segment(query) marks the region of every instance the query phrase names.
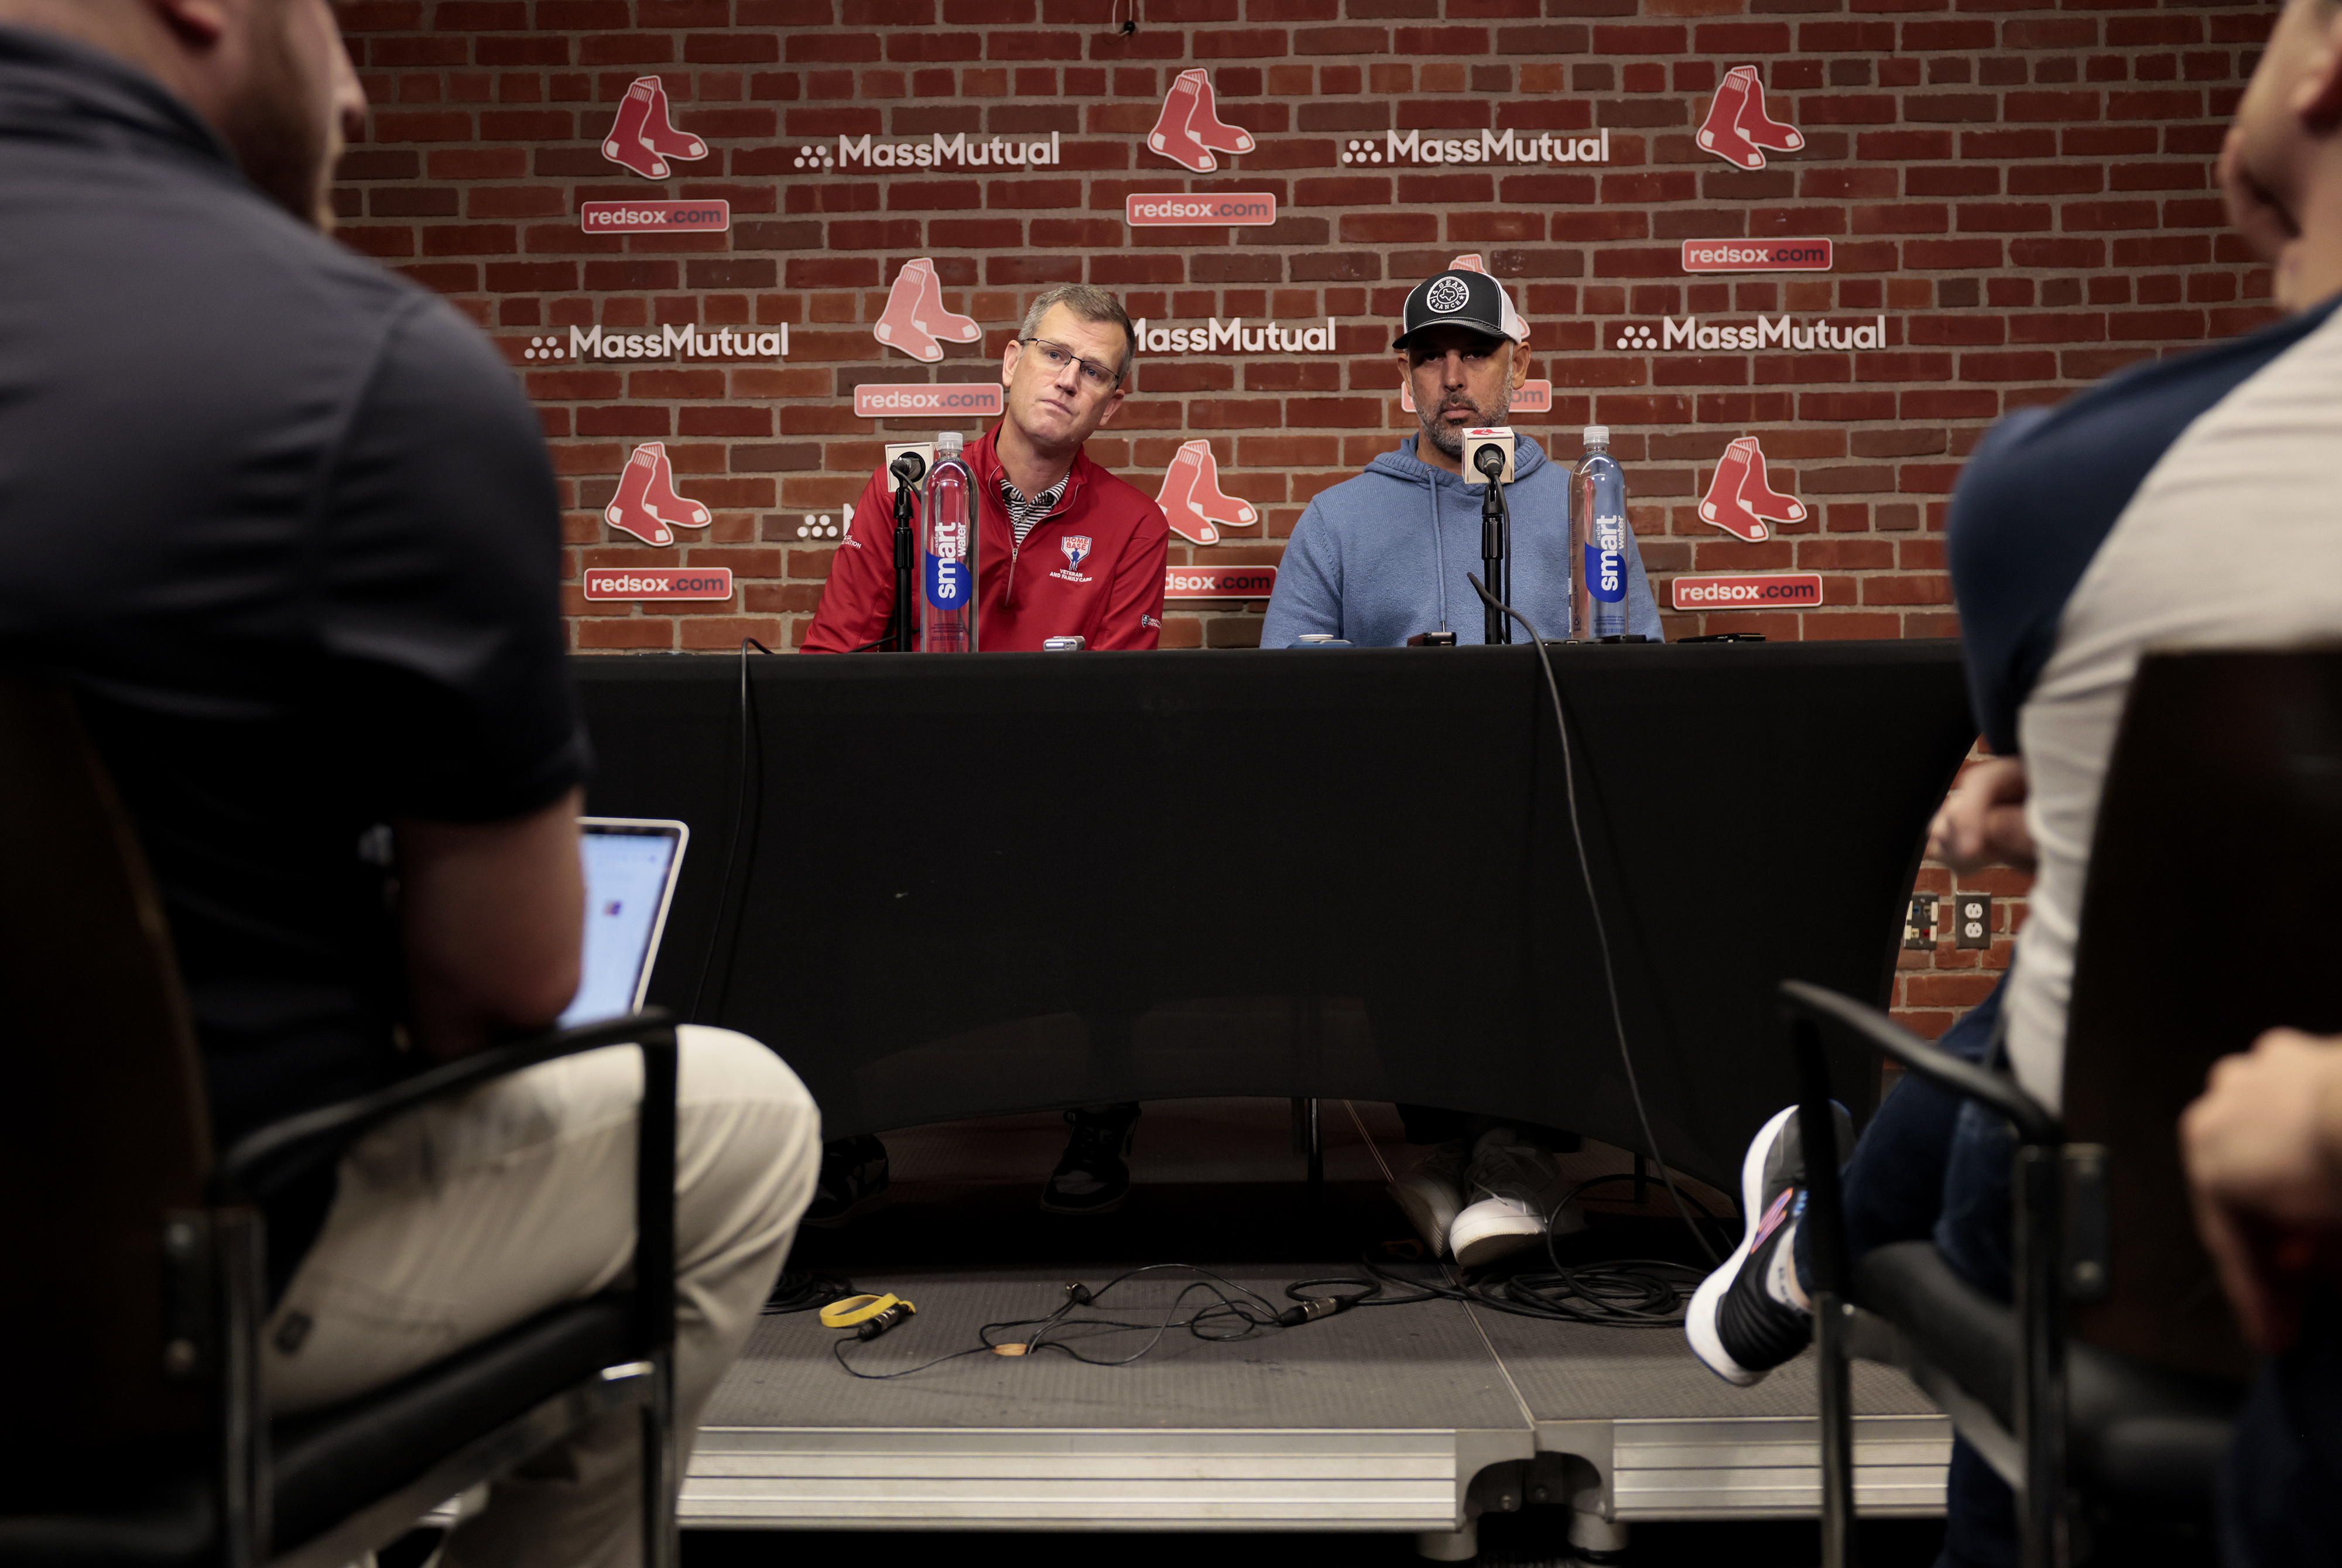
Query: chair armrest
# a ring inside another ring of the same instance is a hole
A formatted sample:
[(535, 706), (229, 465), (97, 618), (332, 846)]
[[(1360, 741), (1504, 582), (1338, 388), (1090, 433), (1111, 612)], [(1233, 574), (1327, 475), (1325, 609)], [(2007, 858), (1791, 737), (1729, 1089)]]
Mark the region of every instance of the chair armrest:
[(492, 1047), (447, 1062), (368, 1094), (294, 1115), (246, 1134), (221, 1157), (209, 1183), (215, 1204), (252, 1204), (290, 1178), (388, 1119), (422, 1104), (552, 1060), (615, 1044), (666, 1043), (672, 1051), (675, 1022), (665, 1009), (652, 1008), (624, 1017), (537, 1035)]
[(215, 1416), (224, 1469), (219, 1495), (244, 1535), (270, 1540), (269, 1423), (264, 1412), (260, 1385), (260, 1335), (268, 1313), (261, 1279), (265, 1223), (256, 1210), (269, 1188), (336, 1154), (353, 1139), (404, 1111), (546, 1062), (612, 1045), (635, 1044), (643, 1054), (643, 1088), (637, 1124), (635, 1178), (636, 1239), (629, 1316), (634, 1353), (659, 1367), (656, 1396), (662, 1427), (672, 1419), (671, 1366), (675, 1333), (676, 1183), (679, 1061), (676, 1022), (666, 1010), (650, 1009), (625, 1017), (514, 1042), (445, 1063), (372, 1094), (287, 1118), (243, 1137), (223, 1156), (207, 1184), (212, 1205), (245, 1212), (216, 1216), (236, 1245), (220, 1257), (218, 1353), (223, 1370)]
[(2022, 1144), (2054, 1146), (2064, 1142), (2060, 1119), (2007, 1076), (1967, 1063), (1912, 1034), (1880, 1011), (1831, 991), (1803, 982), (1783, 981), (1778, 992), (1786, 1014), (1840, 1031), (1897, 1061), (1908, 1070), (1957, 1094), (1987, 1105), (2014, 1124)]

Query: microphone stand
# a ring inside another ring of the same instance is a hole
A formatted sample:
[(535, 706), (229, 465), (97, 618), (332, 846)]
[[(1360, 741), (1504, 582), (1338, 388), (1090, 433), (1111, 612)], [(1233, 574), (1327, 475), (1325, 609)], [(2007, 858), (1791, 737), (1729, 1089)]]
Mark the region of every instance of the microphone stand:
[(894, 560), (896, 584), (892, 634), (893, 651), (910, 651), (915, 589), (916, 543), (913, 527), (914, 485), (923, 474), (926, 466), (916, 453), (906, 453), (897, 458), (891, 470), (897, 482), (894, 503)]
[(909, 651), (914, 581), (915, 545), (911, 514), (913, 504), (912, 488), (906, 484), (897, 489), (895, 502), (894, 558), (896, 583), (892, 640), (894, 652)]
[[(1508, 566), (1509, 526), (1508, 506), (1496, 476), (1487, 474), (1482, 504), (1483, 539), (1482, 553), (1487, 578), (1496, 598), (1509, 600)], [(1490, 646), (1511, 643), (1509, 620), (1491, 600), (1484, 608), (1484, 642)]]

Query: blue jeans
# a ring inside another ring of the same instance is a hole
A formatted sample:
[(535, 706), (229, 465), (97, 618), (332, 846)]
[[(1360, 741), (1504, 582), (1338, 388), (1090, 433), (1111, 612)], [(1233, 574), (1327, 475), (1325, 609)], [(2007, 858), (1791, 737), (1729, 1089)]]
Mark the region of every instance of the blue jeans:
[[(1910, 1240), (1932, 1239), (1955, 1273), (1978, 1290), (2004, 1302), (2011, 1298), (2010, 1136), (1993, 1114), (1925, 1080), (1907, 1074), (1882, 1103), (1845, 1167), (1841, 1180), (1850, 1262), (1882, 1244)], [(1946, 1544), (1937, 1568), (2013, 1568), (2017, 1558), (2014, 1493), (1964, 1441), (1956, 1441), (1947, 1482)], [(1971, 1063), (1986, 1062), (1997, 1024), (2006, 980), (1938, 1041), (1941, 1048)], [(1802, 1225), (1793, 1238), (1800, 1284), (1811, 1289), (1809, 1236)]]
[(2307, 1568), (2342, 1561), (2342, 1303), (2328, 1289), (2312, 1299), (2304, 1315), (2300, 1339), (2290, 1350), (2264, 1363), (2239, 1422), (2220, 1483), (2220, 1560), (2233, 1568)]

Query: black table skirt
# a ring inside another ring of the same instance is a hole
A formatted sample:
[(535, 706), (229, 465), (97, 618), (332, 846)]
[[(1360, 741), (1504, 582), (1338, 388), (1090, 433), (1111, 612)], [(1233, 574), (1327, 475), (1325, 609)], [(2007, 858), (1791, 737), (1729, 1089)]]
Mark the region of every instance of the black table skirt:
[[(786, 1056), (819, 1099), (830, 1136), (970, 1115), (1116, 1099), (1258, 1094), (1409, 1101), (1522, 1117), (1642, 1149), (1567, 807), (1561, 749), (1533, 649), (1511, 648), (747, 658), (744, 754), (741, 660), (728, 655), (584, 655), (574, 661), (600, 763), (589, 805), (598, 814), (683, 818), (694, 834), (649, 1000), (755, 1035)], [(1551, 650), (1574, 734), (1579, 823), (1606, 920), (1627, 1040), (1661, 1154), (1683, 1170), (1728, 1180), (1749, 1134), (1793, 1093), (1772, 987), (1795, 976), (1885, 1002), (1925, 824), (1974, 736), (1954, 643), (1561, 647)], [(1861, 1117), (1875, 1101), (1875, 1065), (1848, 1058), (1839, 1092)]]

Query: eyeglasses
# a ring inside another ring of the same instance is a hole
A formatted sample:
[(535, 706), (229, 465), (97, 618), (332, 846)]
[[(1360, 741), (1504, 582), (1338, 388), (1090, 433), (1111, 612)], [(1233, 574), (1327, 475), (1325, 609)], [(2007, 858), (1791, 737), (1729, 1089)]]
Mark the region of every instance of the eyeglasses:
[(1068, 349), (1049, 340), (1028, 337), (1019, 340), (1020, 344), (1034, 347), (1051, 375), (1060, 375), (1068, 365), (1078, 365), (1084, 381), (1092, 392), (1103, 392), (1115, 386), (1120, 379), (1120, 373), (1095, 361), (1082, 358)]

